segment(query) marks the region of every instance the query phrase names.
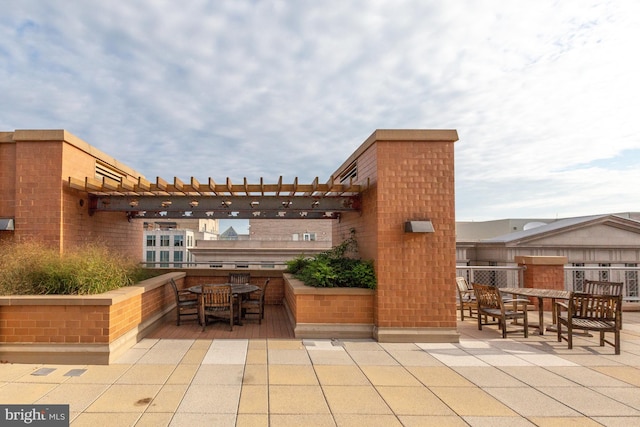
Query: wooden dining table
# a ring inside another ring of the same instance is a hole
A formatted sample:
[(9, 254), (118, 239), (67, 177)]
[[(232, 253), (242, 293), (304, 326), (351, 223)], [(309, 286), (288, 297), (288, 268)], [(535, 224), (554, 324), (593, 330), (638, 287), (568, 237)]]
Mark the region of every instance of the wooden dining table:
[(569, 291), (555, 289), (535, 288), (500, 288), (500, 292), (519, 296), (532, 297), (537, 298), (538, 305), (539, 319), (538, 325), (529, 324), (529, 326), (539, 328), (539, 335), (544, 335), (544, 311), (543, 300), (546, 298), (552, 300), (552, 325), (546, 328), (549, 331), (555, 331), (556, 315), (556, 307), (555, 303), (557, 299), (568, 300), (571, 294)]
[[(211, 284), (214, 286), (224, 286), (226, 285), (231, 286), (231, 291), (237, 303), (237, 309), (238, 317), (237, 324), (242, 327), (242, 301), (245, 295), (249, 294), (256, 291), (260, 289), (258, 286), (249, 284), (238, 284), (224, 283), (222, 284)], [(202, 285), (198, 285), (187, 288), (191, 292), (198, 295), (202, 295)], [(201, 304), (202, 299), (199, 297), (199, 304)], [(201, 306), (198, 312), (202, 312)], [(200, 319), (201, 323), (205, 319)]]

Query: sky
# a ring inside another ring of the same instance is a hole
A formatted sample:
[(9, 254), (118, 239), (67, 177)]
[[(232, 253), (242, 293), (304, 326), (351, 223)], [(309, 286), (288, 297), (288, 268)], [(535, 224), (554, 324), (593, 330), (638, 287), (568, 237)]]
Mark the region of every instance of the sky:
[(205, 1), (0, 0), (0, 132), (18, 129), (64, 129), (143, 174), (149, 180), (173, 178), (241, 182), (263, 182), (311, 183), (316, 176), (323, 183), (375, 129), (456, 129), (460, 138), (455, 144), (456, 220), (479, 221), (507, 218), (557, 218), (605, 213), (640, 211), (640, 2), (636, 0), (603, 1), (577, 0), (548, 1), (445, 0)]

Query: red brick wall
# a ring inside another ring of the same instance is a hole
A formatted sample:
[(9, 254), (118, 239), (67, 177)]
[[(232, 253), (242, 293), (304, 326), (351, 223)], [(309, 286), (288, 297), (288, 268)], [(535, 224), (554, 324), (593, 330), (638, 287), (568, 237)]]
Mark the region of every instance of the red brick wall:
[[(382, 132), (371, 135), (375, 139), (367, 149), (356, 152), (358, 167), (358, 183), (362, 185), (368, 181), (370, 188), (363, 193), (362, 213), (344, 215), (335, 231), (335, 244), (348, 235), (348, 230), (354, 227), (362, 257), (374, 260), (378, 282), (375, 306), (375, 324), (379, 327), (405, 327), (410, 328), (433, 327), (455, 328), (455, 207), (454, 182), (454, 149), (452, 140), (440, 140), (429, 135), (427, 141), (411, 131), (399, 131), (392, 135)], [(404, 221), (429, 219), (434, 223), (435, 233), (404, 233)]]

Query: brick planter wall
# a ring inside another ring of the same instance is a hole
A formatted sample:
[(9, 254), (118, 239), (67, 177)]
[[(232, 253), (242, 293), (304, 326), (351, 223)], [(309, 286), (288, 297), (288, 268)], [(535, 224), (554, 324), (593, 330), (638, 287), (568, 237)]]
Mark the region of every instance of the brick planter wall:
[(14, 363), (97, 364), (108, 364), (133, 345), (155, 326), (155, 322), (174, 309), (175, 303), (173, 292), (168, 283), (172, 276), (181, 287), (186, 273), (175, 272), (149, 279), (134, 285), (97, 295), (75, 296), (54, 295), (46, 296), (0, 296), (0, 361)]
[(284, 289), (285, 305), (293, 326), (296, 338), (373, 338), (374, 303), (375, 290), (356, 288), (318, 288), (310, 287), (288, 274), (284, 274)]

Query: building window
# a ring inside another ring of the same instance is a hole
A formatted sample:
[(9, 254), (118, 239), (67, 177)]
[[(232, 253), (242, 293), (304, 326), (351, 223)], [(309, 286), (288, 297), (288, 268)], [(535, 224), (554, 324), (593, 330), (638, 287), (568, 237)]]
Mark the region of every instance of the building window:
[(169, 246), (170, 238), (170, 236), (168, 235), (161, 235), (160, 238), (160, 246), (167, 247)]
[(316, 239), (316, 234), (314, 233), (304, 233), (303, 236), (303, 240), (306, 241), (315, 241)]
[(179, 268), (183, 267), (182, 266), (182, 262), (184, 261), (184, 253), (180, 251), (178, 251), (174, 252), (173, 260), (174, 262), (174, 267)]
[(146, 260), (148, 264), (147, 267), (151, 268), (155, 267), (156, 256), (156, 252), (154, 251), (146, 251)]
[(169, 263), (168, 265), (169, 259), (169, 251), (160, 251), (160, 267), (169, 267)]
[(179, 247), (183, 247), (184, 245), (184, 236), (182, 235), (174, 235), (174, 246)]
[(147, 235), (146, 242), (146, 246), (149, 247), (155, 247), (156, 245), (156, 236), (154, 235)]

